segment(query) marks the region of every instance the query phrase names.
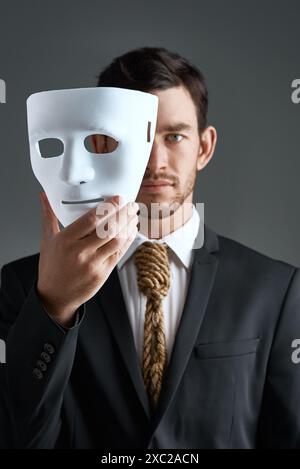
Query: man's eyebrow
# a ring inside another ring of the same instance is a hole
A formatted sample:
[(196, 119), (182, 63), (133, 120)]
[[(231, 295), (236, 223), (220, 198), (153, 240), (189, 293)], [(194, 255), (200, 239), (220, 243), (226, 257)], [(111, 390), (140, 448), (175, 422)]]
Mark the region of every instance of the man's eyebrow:
[(179, 123), (176, 123), (164, 126), (159, 128), (158, 131), (159, 133), (164, 132), (177, 132), (187, 130), (192, 130), (192, 126), (186, 123), (182, 122), (177, 122)]

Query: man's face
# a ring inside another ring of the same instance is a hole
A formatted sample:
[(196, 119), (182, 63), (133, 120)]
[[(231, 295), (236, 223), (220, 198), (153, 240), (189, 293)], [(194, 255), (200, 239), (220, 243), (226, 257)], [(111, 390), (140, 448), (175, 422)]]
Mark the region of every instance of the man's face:
[(160, 203), (164, 208), (187, 202), (192, 202), (192, 194), (199, 165), (199, 153), (201, 149), (201, 141), (199, 136), (196, 109), (192, 99), (185, 87), (181, 86), (162, 90), (149, 91), (159, 97), (158, 113), (156, 131), (150, 157), (136, 201), (146, 205), (149, 213), (151, 203)]

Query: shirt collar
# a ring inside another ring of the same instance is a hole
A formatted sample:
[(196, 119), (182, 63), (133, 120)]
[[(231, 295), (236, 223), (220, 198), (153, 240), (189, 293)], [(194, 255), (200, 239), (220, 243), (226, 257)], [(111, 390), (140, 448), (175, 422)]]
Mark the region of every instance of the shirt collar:
[[(193, 245), (198, 233), (200, 222), (200, 216), (194, 205), (193, 206), (192, 214), (186, 223), (176, 230), (162, 238), (154, 240), (155, 242), (161, 243), (165, 242), (187, 269), (190, 268), (193, 251)], [(138, 232), (134, 240), (123, 256), (117, 264), (117, 268), (120, 270), (133, 254), (140, 245), (146, 241), (154, 241), (148, 238), (140, 232)]]

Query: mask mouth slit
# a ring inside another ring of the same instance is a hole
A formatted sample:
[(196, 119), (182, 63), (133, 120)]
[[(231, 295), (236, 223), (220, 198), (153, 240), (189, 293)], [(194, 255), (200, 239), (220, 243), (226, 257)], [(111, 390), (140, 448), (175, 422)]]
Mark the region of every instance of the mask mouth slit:
[(64, 204), (68, 205), (77, 204), (93, 203), (96, 202), (104, 201), (104, 198), (102, 197), (98, 198), (85, 200), (75, 201), (68, 201), (62, 200), (61, 203)]

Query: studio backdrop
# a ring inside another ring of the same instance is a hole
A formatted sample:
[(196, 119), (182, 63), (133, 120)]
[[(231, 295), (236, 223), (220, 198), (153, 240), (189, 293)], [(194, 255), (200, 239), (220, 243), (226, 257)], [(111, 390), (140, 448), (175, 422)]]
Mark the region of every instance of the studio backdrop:
[(26, 99), (30, 94), (45, 90), (96, 86), (97, 75), (114, 57), (134, 48), (145, 46), (160, 46), (179, 53), (198, 66), (205, 76), (209, 92), (209, 123), (217, 128), (219, 137), (215, 154), (209, 164), (198, 175), (194, 201), (205, 203), (205, 222), (219, 233), (239, 241), (263, 253), (300, 266), (300, 235), (300, 187), (299, 183), (300, 165), (299, 145), (300, 99), (296, 89), (300, 86), (299, 52), (300, 30), (299, 26), (300, 4), (297, 0), (230, 0), (142, 1), (61, 0), (20, 2), (15, 0), (0, 0), (0, 202), (1, 226), (0, 265), (38, 251), (41, 232), (41, 210), (38, 195), (41, 187), (34, 176), (30, 163), (26, 116)]

